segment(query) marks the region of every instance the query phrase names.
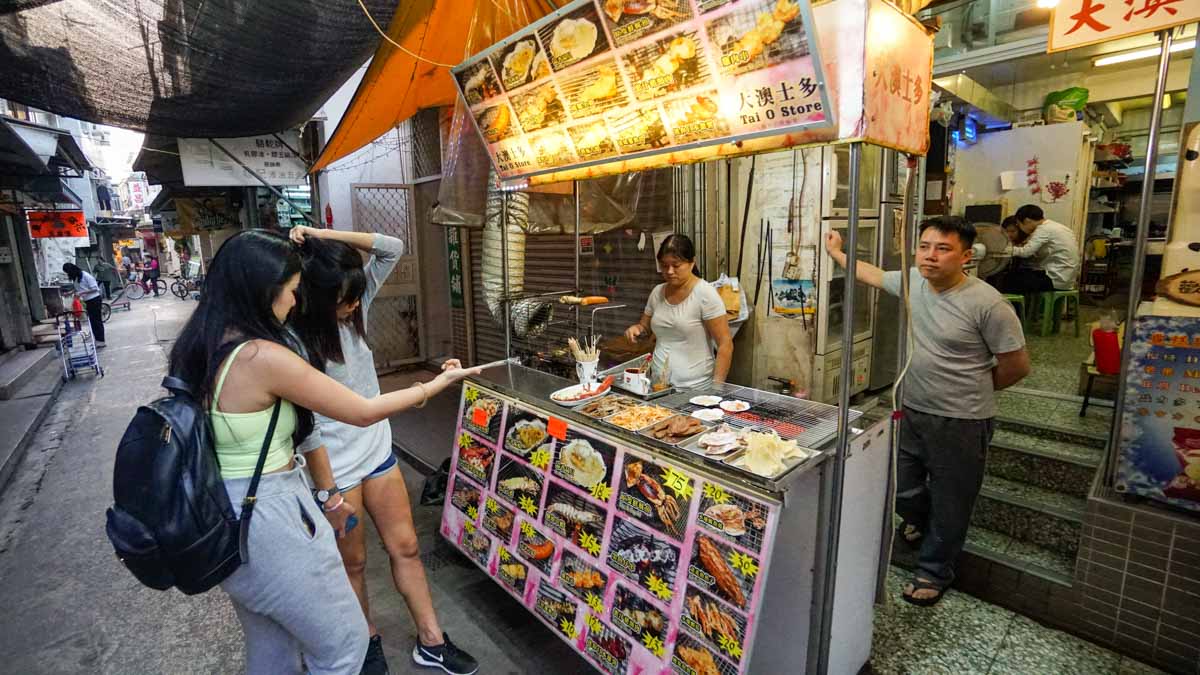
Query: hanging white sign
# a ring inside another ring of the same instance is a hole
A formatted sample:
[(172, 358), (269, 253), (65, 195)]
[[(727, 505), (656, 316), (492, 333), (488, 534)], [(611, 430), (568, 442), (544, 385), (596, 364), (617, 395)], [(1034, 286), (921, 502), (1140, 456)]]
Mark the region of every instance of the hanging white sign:
[(1194, 0), (1060, 0), (1052, 14), (1047, 52), (1055, 52), (1161, 30), (1172, 27), (1200, 21), (1200, 1)]
[[(272, 185), (304, 185), (307, 181), (307, 165), (291, 149), (300, 147), (299, 132), (289, 131), (274, 135), (239, 138), (216, 139), (219, 143), (240, 161)], [(185, 186), (260, 186), (258, 180), (207, 138), (178, 138), (178, 145)]]

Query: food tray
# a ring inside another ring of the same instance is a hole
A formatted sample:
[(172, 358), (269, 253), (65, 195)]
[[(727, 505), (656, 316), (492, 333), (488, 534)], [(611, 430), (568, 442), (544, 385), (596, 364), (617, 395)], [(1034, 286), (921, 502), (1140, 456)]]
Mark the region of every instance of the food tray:
[[(683, 392), (657, 403), (685, 414), (704, 408), (690, 403), (689, 399), (697, 395), (708, 394), (749, 402), (752, 407), (747, 411), (739, 413), (726, 413), (722, 421), (738, 428), (754, 428), (764, 431), (773, 429), (785, 440), (794, 440), (803, 448), (819, 448), (837, 435), (838, 407), (816, 402), (728, 384), (724, 384)], [(848, 419), (851, 424), (863, 415), (860, 411), (850, 410)]]
[(701, 429), (695, 433), (679, 440), (673, 443), (656, 438), (651, 433), (652, 429), (661, 424), (668, 424), (673, 420), (690, 416), (680, 415), (675, 415), (660, 422), (650, 425), (639, 432), (642, 435), (665, 444), (680, 447), (689, 442), (696, 439), (701, 435), (710, 431), (714, 428), (712, 425), (701, 423)]
[(679, 392), (673, 385), (665, 389), (647, 394), (642, 394), (626, 389), (622, 385), (620, 376), (627, 368), (643, 367), (648, 366), (647, 354), (643, 354), (611, 368), (597, 373), (597, 377), (602, 378), (610, 375), (614, 375), (613, 389), (618, 389), (626, 395), (644, 401), (656, 400)]
[(608, 413), (601, 416), (592, 414), (588, 409), (595, 404), (604, 403), (611, 405), (622, 405), (622, 409), (634, 406), (639, 405), (639, 401), (628, 396), (617, 394), (612, 394), (601, 399), (590, 401), (576, 409), (580, 413), (590, 418), (603, 420), (616, 412)]
[(742, 450), (735, 451), (724, 457), (714, 459), (733, 468), (748, 474), (764, 478), (771, 480), (779, 478), (819, 455), (820, 454), (810, 448), (800, 446), (801, 449), (809, 453), (807, 457), (796, 459), (791, 459), (783, 460), (784, 469), (776, 474), (765, 476), (752, 471), (748, 468), (739, 466), (734, 463), (747, 452)]
[(636, 407), (648, 408), (660, 411), (663, 416), (636, 427), (625, 426), (614, 421), (620, 415), (633, 409), (629, 408), (604, 420), (608, 423), (623, 429), (636, 432), (640, 431), (676, 415), (671, 409), (660, 406), (642, 404)]

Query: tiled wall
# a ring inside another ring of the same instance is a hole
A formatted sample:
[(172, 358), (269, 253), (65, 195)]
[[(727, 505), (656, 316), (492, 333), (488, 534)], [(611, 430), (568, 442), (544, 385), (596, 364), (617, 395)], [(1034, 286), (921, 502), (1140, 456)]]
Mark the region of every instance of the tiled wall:
[(1176, 515), (1148, 505), (1130, 505), (1112, 497), (1089, 498), (1080, 545), (1074, 585), (1079, 601), (1077, 618), (1065, 627), (1126, 654), (1178, 673), (1200, 673), (1200, 516)]

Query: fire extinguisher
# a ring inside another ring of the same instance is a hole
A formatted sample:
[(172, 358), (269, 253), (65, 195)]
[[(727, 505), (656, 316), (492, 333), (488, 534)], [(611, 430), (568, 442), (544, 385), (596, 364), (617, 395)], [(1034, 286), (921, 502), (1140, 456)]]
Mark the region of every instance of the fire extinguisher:
[(74, 315), (74, 321), (75, 329), (77, 332), (81, 330), (81, 319), (83, 312), (83, 306), (78, 296), (76, 295), (73, 300), (72, 307), (72, 312)]

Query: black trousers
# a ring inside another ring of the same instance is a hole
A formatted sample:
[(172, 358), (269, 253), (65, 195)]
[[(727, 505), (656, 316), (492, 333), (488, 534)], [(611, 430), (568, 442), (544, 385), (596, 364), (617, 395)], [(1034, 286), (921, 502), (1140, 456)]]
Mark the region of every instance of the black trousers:
[(97, 342), (105, 342), (105, 335), (101, 312), (103, 303), (102, 298), (98, 296), (84, 302), (86, 311), (90, 321), (92, 333), (94, 338)]
[(924, 534), (919, 554), (917, 575), (947, 587), (954, 579), (954, 562), (964, 546), (974, 505), (983, 481), (986, 455), (994, 430), (993, 419), (957, 419), (924, 413), (905, 407), (901, 424), (897, 471), (897, 514)]
[(1026, 268), (1020, 268), (1005, 275), (998, 285), (999, 290), (1004, 293), (1015, 294), (1024, 294), (1044, 292), (1050, 292), (1054, 290), (1053, 282), (1044, 271)]

